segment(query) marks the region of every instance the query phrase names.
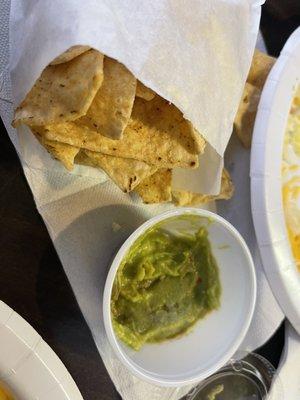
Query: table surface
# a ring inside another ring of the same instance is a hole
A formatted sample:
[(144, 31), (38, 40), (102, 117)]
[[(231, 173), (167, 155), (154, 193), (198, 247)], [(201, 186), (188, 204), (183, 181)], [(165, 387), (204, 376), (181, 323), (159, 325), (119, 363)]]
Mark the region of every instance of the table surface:
[[(28, 321), (54, 350), (65, 364), (78, 386), (85, 400), (114, 399), (120, 399), (108, 375), (94, 343), (92, 337), (79, 309), (67, 279), (44, 224), (36, 209), (30, 190), (25, 179), (16, 153), (9, 139), (4, 127), (0, 121), (0, 275), (0, 298)], [(292, 30), (299, 25), (299, 15), (278, 20), (272, 9), (265, 6), (261, 26), (268, 47), (272, 54), (277, 55)], [(284, 342), (284, 330), (282, 325), (270, 341), (257, 351), (277, 367)]]

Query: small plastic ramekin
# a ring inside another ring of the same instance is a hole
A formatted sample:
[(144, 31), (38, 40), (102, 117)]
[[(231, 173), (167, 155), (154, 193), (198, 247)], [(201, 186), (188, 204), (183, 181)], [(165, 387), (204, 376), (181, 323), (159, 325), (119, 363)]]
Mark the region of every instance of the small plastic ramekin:
[[(126, 240), (117, 253), (110, 267), (105, 286), (103, 302), (104, 323), (108, 339), (115, 353), (122, 363), (136, 376), (152, 384), (163, 386), (182, 386), (198, 382), (214, 373), (228, 362), (240, 346), (248, 330), (254, 311), (256, 296), (256, 278), (254, 266), (250, 252), (244, 240), (235, 228), (227, 221), (216, 214), (203, 209), (189, 208), (179, 208), (156, 216), (143, 224)], [(113, 284), (117, 270), (128, 251), (135, 241), (148, 229), (159, 222), (166, 229), (174, 231), (187, 230), (194, 231), (204, 224), (208, 231), (213, 253), (218, 263), (222, 288), (221, 305), (219, 309), (210, 313), (203, 319), (198, 322), (190, 333), (177, 338), (156, 344), (145, 344), (140, 351), (134, 351), (119, 340), (113, 329), (111, 314), (111, 296)], [(184, 215), (194, 215), (192, 219), (181, 218)]]

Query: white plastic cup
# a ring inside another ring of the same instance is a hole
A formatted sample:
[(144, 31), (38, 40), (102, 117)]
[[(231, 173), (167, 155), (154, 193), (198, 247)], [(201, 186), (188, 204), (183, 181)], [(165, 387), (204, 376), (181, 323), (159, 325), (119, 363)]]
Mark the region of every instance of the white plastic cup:
[[(182, 386), (198, 382), (214, 373), (228, 361), (240, 346), (248, 330), (254, 311), (256, 295), (256, 281), (255, 270), (251, 255), (245, 241), (233, 226), (223, 218), (214, 213), (202, 209), (188, 208), (179, 208), (159, 215), (149, 220), (139, 227), (125, 242), (115, 256), (108, 274), (104, 290), (103, 309), (105, 327), (108, 339), (117, 356), (121, 361), (133, 374), (142, 379), (153, 384), (163, 386)], [(130, 248), (140, 235), (159, 222), (163, 228), (174, 232), (182, 230), (194, 231), (205, 225), (209, 233), (209, 238), (219, 269), (222, 288), (221, 305), (219, 309), (210, 313), (196, 324), (191, 332), (180, 337), (156, 344), (145, 344), (140, 351), (134, 351), (117, 338), (113, 330), (110, 306), (112, 289), (116, 273), (120, 264)], [(193, 220), (175, 218), (184, 215), (194, 215)]]

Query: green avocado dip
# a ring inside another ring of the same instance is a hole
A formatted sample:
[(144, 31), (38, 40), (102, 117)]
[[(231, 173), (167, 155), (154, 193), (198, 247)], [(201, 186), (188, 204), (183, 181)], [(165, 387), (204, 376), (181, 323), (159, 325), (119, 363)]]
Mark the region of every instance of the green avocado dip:
[(179, 336), (189, 331), (193, 325), (211, 311), (218, 308), (220, 304), (221, 288), (217, 264), (212, 252), (206, 228), (202, 227), (194, 234), (187, 234), (175, 236), (156, 225), (145, 232), (132, 246), (123, 260), (117, 272), (113, 287), (111, 302), (111, 308), (113, 327), (119, 339), (137, 351), (146, 343), (156, 343)]

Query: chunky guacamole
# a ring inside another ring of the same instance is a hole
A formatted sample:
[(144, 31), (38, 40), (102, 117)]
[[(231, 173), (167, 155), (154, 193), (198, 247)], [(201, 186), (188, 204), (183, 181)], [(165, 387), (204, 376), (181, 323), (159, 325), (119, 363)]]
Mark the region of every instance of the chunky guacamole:
[(145, 232), (134, 244), (130, 249), (119, 267), (113, 288), (111, 304), (112, 317), (114, 330), (120, 339), (135, 350), (139, 350), (144, 343), (158, 342), (178, 336), (187, 332), (197, 321), (205, 316), (210, 311), (218, 308), (220, 303), (221, 289), (217, 264), (213, 256), (206, 228), (202, 227), (194, 234), (187, 234), (176, 236), (164, 230), (159, 226), (154, 226)]

